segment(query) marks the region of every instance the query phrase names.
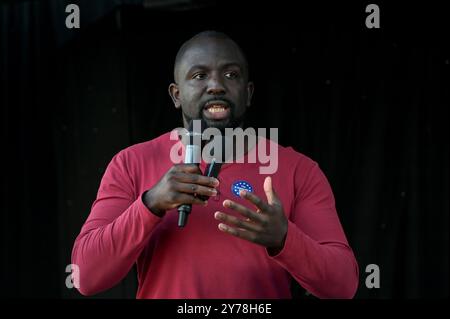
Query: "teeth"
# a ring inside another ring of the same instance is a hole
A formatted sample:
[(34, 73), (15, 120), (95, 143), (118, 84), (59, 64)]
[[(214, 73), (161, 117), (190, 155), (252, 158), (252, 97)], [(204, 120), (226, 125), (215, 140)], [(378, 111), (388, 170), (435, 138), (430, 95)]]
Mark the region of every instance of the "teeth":
[(225, 108), (222, 106), (221, 106), (214, 105), (210, 107), (209, 106), (208, 111), (212, 113), (223, 112), (225, 111)]
[(208, 111), (212, 113), (221, 112), (223, 112), (225, 109), (221, 107), (220, 108), (218, 107), (212, 107), (214, 108), (209, 108)]

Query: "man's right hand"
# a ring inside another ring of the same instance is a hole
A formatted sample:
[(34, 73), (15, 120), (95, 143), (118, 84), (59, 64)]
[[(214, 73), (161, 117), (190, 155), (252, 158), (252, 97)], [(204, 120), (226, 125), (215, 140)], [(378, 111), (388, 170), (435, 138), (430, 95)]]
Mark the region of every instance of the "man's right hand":
[(198, 198), (194, 195), (204, 195), (208, 197), (217, 195), (216, 189), (220, 183), (216, 178), (203, 176), (198, 166), (194, 164), (177, 164), (167, 171), (166, 173), (156, 185), (145, 193), (143, 197), (144, 204), (148, 207), (151, 212), (160, 217), (164, 215), (166, 211), (177, 207), (182, 204), (195, 204), (206, 205), (206, 201)]

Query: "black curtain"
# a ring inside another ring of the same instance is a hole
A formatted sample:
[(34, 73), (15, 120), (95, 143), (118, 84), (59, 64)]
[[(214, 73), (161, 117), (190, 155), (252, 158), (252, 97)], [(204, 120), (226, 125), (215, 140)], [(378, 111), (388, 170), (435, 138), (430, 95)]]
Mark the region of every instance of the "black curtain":
[[(440, 8), (415, 9), (381, 3), (381, 30), (365, 29), (365, 4), (305, 6), (296, 9), (274, 4), (256, 11), (233, 2), (184, 1), (182, 7), (170, 0), (167, 7), (126, 6), (134, 1), (115, 1), (79, 2), (83, 24), (80, 30), (68, 30), (64, 28), (65, 1), (25, 1), (0, 5), (1, 101), (5, 167), (2, 181), (1, 274), (2, 295), (9, 297), (48, 297), (81, 298), (77, 291), (66, 288), (65, 281), (73, 242), (88, 214), (104, 170), (114, 154), (132, 144), (148, 140), (181, 125), (181, 116), (173, 107), (167, 93), (176, 51), (183, 41), (200, 30), (213, 29), (226, 32), (242, 46), (248, 57), (251, 77), (256, 87), (254, 102), (248, 117), (248, 127), (278, 127), (280, 144), (290, 146), (317, 161), (329, 179), (334, 191), (339, 215), (360, 267), (358, 298), (448, 298), (448, 127), (445, 109), (448, 105), (448, 74), (450, 55), (444, 50), (443, 33), (433, 18)], [(133, 298), (136, 290), (135, 272), (133, 271), (119, 286), (95, 297)], [(381, 272), (381, 288), (367, 289), (365, 267), (377, 263)], [(303, 297), (303, 290), (295, 284), (293, 290), (296, 297)]]

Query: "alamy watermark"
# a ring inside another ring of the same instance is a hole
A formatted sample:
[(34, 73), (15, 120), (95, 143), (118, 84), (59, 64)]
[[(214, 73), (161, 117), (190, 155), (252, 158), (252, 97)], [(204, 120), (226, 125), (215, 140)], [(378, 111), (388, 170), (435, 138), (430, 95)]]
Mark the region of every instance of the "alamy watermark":
[(74, 287), (78, 289), (79, 289), (80, 285), (80, 270), (78, 265), (76, 264), (70, 264), (66, 266), (65, 272), (70, 274), (66, 276), (65, 284), (68, 289), (73, 289)]
[[(184, 145), (188, 145), (188, 138), (193, 139), (189, 142), (197, 146), (201, 151), (201, 158), (204, 162), (209, 163), (214, 159), (216, 162), (233, 163), (260, 163), (259, 174), (272, 174), (276, 172), (278, 168), (278, 128), (270, 128), (270, 140), (267, 136), (267, 128), (258, 128), (257, 131), (253, 128), (248, 128), (244, 130), (240, 127), (236, 128), (226, 128), (224, 135), (219, 129), (212, 127), (207, 128), (201, 132), (201, 120), (193, 120), (193, 130), (194, 134), (189, 134), (188, 130), (184, 128), (177, 128), (172, 131), (169, 139), (179, 141), (172, 146), (170, 153), (170, 159), (175, 164), (182, 163), (184, 159)], [(196, 162), (201, 162), (199, 157)]]
[[(78, 5), (74, 4), (68, 4), (65, 9), (65, 11), (69, 15), (66, 17), (65, 24), (68, 29), (74, 29), (72, 28), (80, 29), (80, 9)], [(365, 12), (370, 14), (366, 18), (365, 23), (366, 27), (370, 29), (374, 28), (379, 29), (380, 27), (380, 7), (376, 4), (368, 4), (365, 9)]]
[(78, 5), (74, 4), (70, 4), (66, 6), (65, 11), (65, 12), (70, 14), (65, 18), (65, 24), (68, 29), (76, 28), (79, 29), (80, 27), (80, 10)]
[(366, 266), (365, 271), (367, 273), (371, 273), (366, 277), (365, 284), (368, 289), (379, 288), (380, 288), (380, 269), (378, 265), (376, 264), (370, 264)]
[(379, 29), (380, 27), (380, 9), (378, 5), (376, 4), (370, 4), (366, 6), (366, 13), (370, 13), (366, 18), (365, 23), (367, 28), (371, 29), (374, 28)]

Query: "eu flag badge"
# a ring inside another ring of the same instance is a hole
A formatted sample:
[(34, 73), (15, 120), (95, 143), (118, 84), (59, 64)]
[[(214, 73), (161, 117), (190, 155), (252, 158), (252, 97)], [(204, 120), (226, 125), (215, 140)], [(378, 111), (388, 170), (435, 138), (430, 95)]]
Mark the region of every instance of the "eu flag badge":
[(253, 192), (253, 188), (248, 182), (241, 180), (238, 181), (234, 182), (231, 187), (231, 190), (233, 194), (239, 197), (240, 197), (239, 193), (241, 189), (249, 192)]

